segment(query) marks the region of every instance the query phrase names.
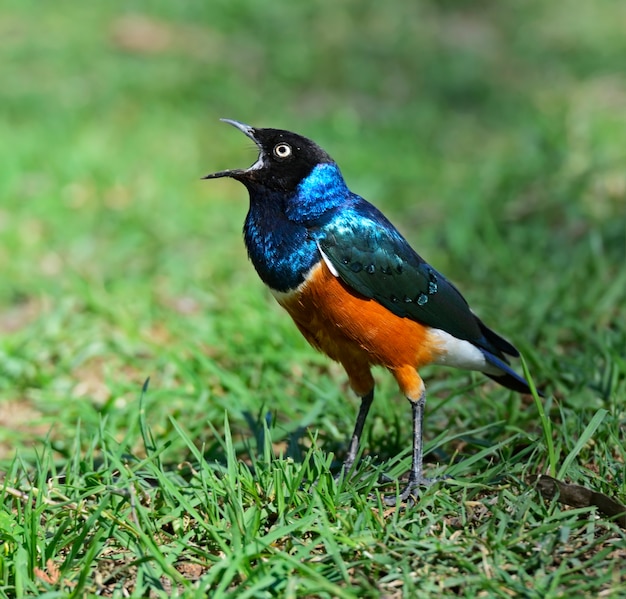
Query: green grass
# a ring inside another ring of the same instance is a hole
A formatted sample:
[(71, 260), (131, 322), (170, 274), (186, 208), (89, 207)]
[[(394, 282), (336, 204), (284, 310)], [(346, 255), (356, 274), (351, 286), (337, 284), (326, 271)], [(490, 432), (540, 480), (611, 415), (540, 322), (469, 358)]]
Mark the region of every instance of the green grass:
[[(41, 3), (11, 0), (0, 9), (0, 102), (5, 118), (0, 120), (0, 498), (0, 596), (269, 597), (505, 597), (624, 596), (626, 534), (590, 507), (573, 509), (542, 498), (527, 481), (546, 472), (626, 502), (624, 421), (626, 390), (626, 174), (626, 83), (623, 76), (625, 6), (616, 0), (546, 2), (403, 2), (388, 8), (377, 2), (175, 2)], [(500, 388), (480, 376), (441, 368), (424, 369), (428, 392), (426, 424), (427, 475), (454, 477), (425, 491), (414, 507), (396, 510), (383, 507), (379, 475), (404, 476), (410, 462), (409, 408), (386, 373), (377, 372), (377, 396), (366, 430), (362, 458), (351, 481), (334, 482), (358, 408), (340, 368), (313, 351), (264, 289), (246, 258), (240, 231), (247, 207), (246, 190), (232, 181), (199, 181), (209, 171), (250, 165), (256, 155), (242, 136), (217, 121), (221, 117), (294, 130), (317, 140), (340, 163), (350, 187), (384, 209), (423, 256), (457, 284), (484, 320), (520, 347), (536, 385), (549, 393), (541, 405)]]

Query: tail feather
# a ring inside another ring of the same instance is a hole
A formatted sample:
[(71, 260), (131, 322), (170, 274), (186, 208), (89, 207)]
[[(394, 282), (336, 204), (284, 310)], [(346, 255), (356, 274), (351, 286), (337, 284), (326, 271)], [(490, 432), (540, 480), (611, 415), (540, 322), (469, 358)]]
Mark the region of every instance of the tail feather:
[[(479, 327), (484, 336), (484, 338), (497, 352), (501, 352), (511, 357), (519, 357), (519, 352), (512, 344), (489, 328), (478, 318), (476, 318)], [(506, 356), (501, 356), (504, 362), (508, 363)]]
[[(483, 352), (489, 364), (501, 371), (500, 373), (483, 373), (501, 385), (507, 388), (520, 393), (531, 394), (530, 386), (526, 379), (513, 370), (501, 359), (487, 352)], [(538, 396), (545, 397), (541, 391), (537, 390)]]

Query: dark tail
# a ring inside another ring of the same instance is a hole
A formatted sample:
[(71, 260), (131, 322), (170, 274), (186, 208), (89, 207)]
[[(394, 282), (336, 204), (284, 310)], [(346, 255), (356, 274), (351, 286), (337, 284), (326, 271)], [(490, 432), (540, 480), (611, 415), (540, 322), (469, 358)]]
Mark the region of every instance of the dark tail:
[[(496, 374), (487, 373), (483, 373), (503, 386), (520, 393), (531, 394), (531, 390), (528, 382), (508, 366), (503, 360), (483, 350), (483, 352), (489, 363), (503, 372)], [(541, 391), (537, 390), (539, 397), (545, 397)]]
[[(519, 358), (519, 352), (512, 344), (489, 328), (479, 319), (477, 318), (479, 327), (484, 336), (485, 340), (498, 351), (511, 357)], [(507, 359), (503, 357), (505, 362), (508, 363)]]

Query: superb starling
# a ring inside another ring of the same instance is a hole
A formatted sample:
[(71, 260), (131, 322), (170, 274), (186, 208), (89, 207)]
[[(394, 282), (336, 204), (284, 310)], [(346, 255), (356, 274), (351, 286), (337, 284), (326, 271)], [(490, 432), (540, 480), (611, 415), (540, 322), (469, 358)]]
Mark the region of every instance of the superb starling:
[(520, 356), (514, 346), (486, 326), (471, 310), (459, 290), (415, 252), (394, 226), (376, 207), (349, 190), (335, 161), (313, 141), (292, 132), (269, 128), (257, 128), (232, 120), (224, 119), (254, 141), (260, 153), (250, 168), (220, 171), (205, 178), (231, 177), (241, 182), (249, 191), (250, 205), (244, 226), (244, 236), (248, 254), (259, 275), (311, 345), (342, 364), (361, 403), (344, 468), (347, 474), (356, 457), (360, 438), (375, 391), (371, 366), (382, 365), (391, 372), (412, 408), (413, 440), (412, 464), (408, 483), (400, 497), (404, 501), (428, 481), (422, 475), (422, 430), (426, 388), (417, 370), (428, 363), (480, 371), (507, 388), (523, 393), (530, 393), (528, 382), (509, 367), (508, 358)]

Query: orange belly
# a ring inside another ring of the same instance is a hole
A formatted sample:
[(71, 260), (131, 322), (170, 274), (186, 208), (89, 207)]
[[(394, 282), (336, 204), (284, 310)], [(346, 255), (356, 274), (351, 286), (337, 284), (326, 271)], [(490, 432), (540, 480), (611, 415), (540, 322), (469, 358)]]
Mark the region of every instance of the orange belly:
[(436, 340), (429, 332), (429, 328), (415, 321), (397, 316), (375, 301), (356, 294), (348, 288), (330, 272), (323, 260), (310, 273), (305, 283), (291, 294), (275, 294), (279, 302), (287, 310), (306, 339), (315, 347), (343, 365), (349, 377), (351, 385), (357, 394), (362, 396), (372, 390), (374, 383), (370, 370), (371, 365), (381, 365), (390, 370), (395, 377), (403, 393), (411, 399), (418, 399), (423, 391), (423, 383), (417, 372), (417, 368), (433, 362), (439, 354)]

